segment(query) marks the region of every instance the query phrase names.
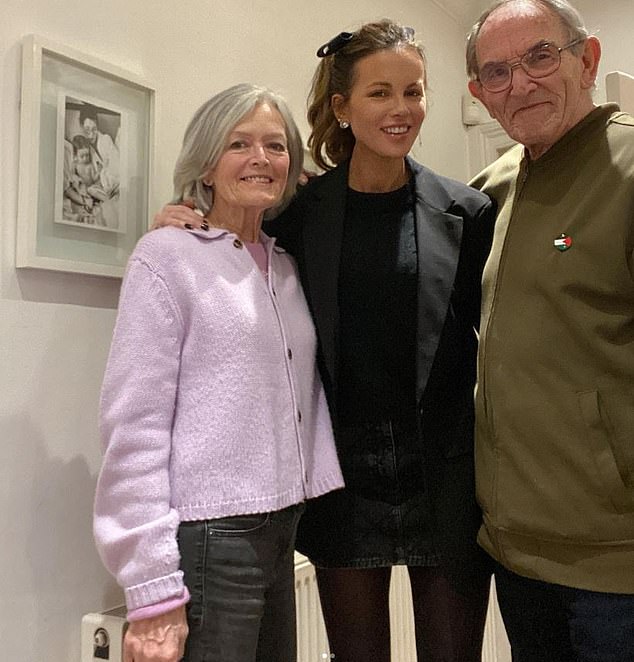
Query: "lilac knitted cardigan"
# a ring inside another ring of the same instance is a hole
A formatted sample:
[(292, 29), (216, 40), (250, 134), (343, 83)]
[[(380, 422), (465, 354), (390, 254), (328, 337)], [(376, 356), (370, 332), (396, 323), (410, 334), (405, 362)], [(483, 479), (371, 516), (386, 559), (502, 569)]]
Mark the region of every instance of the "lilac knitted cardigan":
[(315, 365), (316, 340), (313, 325), (292, 259), (263, 235), (269, 258), (268, 283), (248, 251), (234, 235), (221, 230), (187, 232), (169, 227), (144, 235), (131, 256), (123, 284), (117, 321), (102, 390), (100, 428), (105, 455), (96, 491), (94, 525), (96, 543), (103, 562), (124, 589), (129, 611), (183, 596), (184, 588), (176, 535), (179, 522), (277, 510), (343, 486), (323, 389)]

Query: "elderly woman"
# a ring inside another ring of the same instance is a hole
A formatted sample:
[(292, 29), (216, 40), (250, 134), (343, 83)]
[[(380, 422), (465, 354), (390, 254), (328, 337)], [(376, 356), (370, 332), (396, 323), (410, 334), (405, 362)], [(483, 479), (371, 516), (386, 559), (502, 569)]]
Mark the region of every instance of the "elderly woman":
[(206, 231), (166, 228), (143, 236), (130, 258), (102, 392), (101, 425), (105, 456), (97, 487), (94, 530), (102, 560), (124, 589), (130, 625), (123, 644), (125, 662), (173, 661), (181, 659), (232, 662), (295, 660), (293, 553), (295, 534), (304, 501), (342, 486), (324, 392), (315, 365), (316, 336), (293, 260), (259, 229), (265, 212), (284, 203), (293, 193), (303, 163), (299, 133), (282, 98), (264, 89), (243, 83), (214, 96), (196, 112), (187, 129), (175, 172), (175, 201), (193, 197), (205, 217)]

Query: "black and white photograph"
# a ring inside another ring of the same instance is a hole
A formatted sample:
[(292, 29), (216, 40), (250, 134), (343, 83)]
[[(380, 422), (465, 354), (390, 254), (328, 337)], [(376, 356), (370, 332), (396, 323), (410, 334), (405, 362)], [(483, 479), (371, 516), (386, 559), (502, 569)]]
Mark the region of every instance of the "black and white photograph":
[(126, 233), (125, 206), (122, 202), (122, 181), (125, 185), (125, 174), (121, 154), (126, 152), (124, 114), (118, 109), (60, 91), (58, 97), (57, 138), (57, 151), (55, 181), (55, 223), (109, 232)]
[(113, 64), (38, 35), (25, 36), (23, 43), (21, 104), (20, 109), (20, 177), (18, 197), (18, 220), (16, 234), (16, 267), (115, 277), (123, 277), (127, 259), (139, 238), (148, 228), (154, 139), (153, 133), (155, 90), (142, 78)]

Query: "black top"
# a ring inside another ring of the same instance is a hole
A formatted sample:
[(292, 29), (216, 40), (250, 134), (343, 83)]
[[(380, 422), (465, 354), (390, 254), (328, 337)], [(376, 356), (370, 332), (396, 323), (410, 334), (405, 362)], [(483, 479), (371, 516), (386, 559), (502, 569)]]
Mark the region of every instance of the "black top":
[(340, 265), (338, 298), (340, 314), (339, 337), (339, 387), (337, 408), (342, 425), (394, 420), (413, 428), (416, 424), (416, 361), (417, 257), (413, 185), (409, 183), (398, 190), (386, 193), (362, 193), (348, 189)]

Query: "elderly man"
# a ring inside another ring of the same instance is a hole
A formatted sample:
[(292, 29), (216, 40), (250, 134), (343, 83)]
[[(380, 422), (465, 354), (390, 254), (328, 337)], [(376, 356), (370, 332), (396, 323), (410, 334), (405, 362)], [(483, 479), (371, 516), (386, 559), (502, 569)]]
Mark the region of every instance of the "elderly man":
[(513, 650), (513, 662), (625, 662), (634, 660), (634, 119), (613, 105), (594, 106), (592, 93), (601, 52), (599, 41), (587, 32), (577, 11), (564, 0), (505, 0), (486, 12), (470, 32), (467, 51), (470, 90), (519, 144), (477, 177), (473, 184), (498, 200), (499, 216), (492, 252), (485, 270), (477, 400), (477, 491), (485, 515), (479, 542), (496, 561), (496, 580), (500, 605)]

